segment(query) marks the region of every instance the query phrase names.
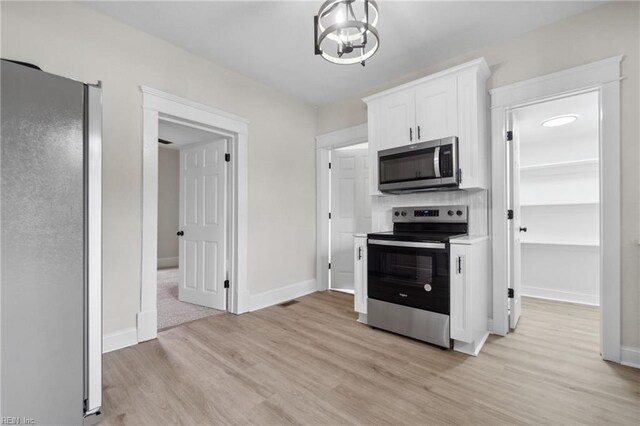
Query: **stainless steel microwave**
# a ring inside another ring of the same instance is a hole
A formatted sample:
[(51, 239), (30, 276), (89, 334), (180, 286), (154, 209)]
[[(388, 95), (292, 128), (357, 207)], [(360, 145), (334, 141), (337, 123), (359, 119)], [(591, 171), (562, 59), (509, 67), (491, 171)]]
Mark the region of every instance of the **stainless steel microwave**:
[(378, 165), (379, 191), (384, 192), (406, 192), (459, 187), (460, 175), (458, 167), (458, 140), (456, 136), (390, 149), (378, 151)]

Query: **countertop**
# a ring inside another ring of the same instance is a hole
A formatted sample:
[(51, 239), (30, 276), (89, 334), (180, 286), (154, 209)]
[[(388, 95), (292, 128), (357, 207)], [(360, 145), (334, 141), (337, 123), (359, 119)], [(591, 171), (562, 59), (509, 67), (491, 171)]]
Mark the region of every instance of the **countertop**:
[(489, 235), (465, 235), (463, 236), (450, 238), (450, 244), (461, 244), (470, 245), (478, 243), (489, 239)]

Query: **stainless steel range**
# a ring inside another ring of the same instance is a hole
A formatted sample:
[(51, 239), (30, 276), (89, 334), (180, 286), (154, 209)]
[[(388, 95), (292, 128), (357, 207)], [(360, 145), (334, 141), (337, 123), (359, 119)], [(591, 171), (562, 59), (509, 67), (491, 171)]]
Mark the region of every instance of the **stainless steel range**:
[(406, 207), (393, 209), (393, 231), (368, 234), (368, 325), (448, 348), (451, 348), (450, 331), (450, 257), (449, 238), (468, 234), (468, 208), (464, 206), (439, 206), (435, 207)]

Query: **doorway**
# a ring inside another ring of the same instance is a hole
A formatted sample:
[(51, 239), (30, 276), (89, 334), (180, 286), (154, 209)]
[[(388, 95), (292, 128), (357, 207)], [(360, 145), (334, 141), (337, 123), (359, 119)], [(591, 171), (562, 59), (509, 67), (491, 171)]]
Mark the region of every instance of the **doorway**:
[[(143, 142), (142, 250), (140, 311), (137, 316), (137, 341), (141, 342), (156, 338), (158, 329), (157, 294), (158, 277), (157, 273), (158, 201), (158, 145), (160, 122), (165, 121), (222, 136), (226, 139), (228, 156), (224, 155), (224, 161), (228, 163), (228, 191), (226, 212), (228, 221), (227, 247), (228, 261), (225, 270), (228, 275), (224, 281), (227, 311), (236, 314), (248, 312), (247, 261), (248, 197), (248, 135), (249, 125), (246, 119), (224, 111), (145, 86), (141, 86), (143, 110)], [(196, 203), (202, 198), (195, 197)], [(204, 157), (212, 158), (205, 153)], [(201, 270), (201, 274), (209, 273)], [(211, 217), (204, 220), (211, 221)]]
[(512, 231), (519, 224), (512, 224), (510, 202), (511, 195), (508, 183), (511, 178), (509, 151), (509, 142), (514, 111), (520, 108), (570, 96), (593, 92), (598, 94), (598, 186), (599, 190), (598, 261), (600, 290), (599, 295), (600, 314), (599, 319), (600, 327), (599, 340), (602, 359), (619, 363), (621, 359), (621, 280), (620, 243), (621, 239), (620, 202), (620, 85), (622, 56), (617, 56), (491, 90), (492, 178), (491, 200), (492, 204), (491, 219), (493, 287), (493, 317), (490, 325), (494, 334), (506, 336), (514, 322), (517, 327), (518, 318), (517, 287), (513, 286), (511, 272), (519, 266), (512, 266), (513, 257), (510, 253), (512, 246), (517, 243)]
[[(353, 294), (353, 266), (354, 262), (353, 245), (353, 237), (356, 232), (367, 232), (366, 225), (361, 225), (368, 222), (370, 227), (371, 219), (358, 220), (354, 218), (340, 218), (337, 225), (332, 228), (330, 222), (337, 216), (356, 214), (356, 210), (370, 214), (370, 185), (371, 171), (368, 167), (373, 153), (368, 152), (368, 124), (363, 124), (316, 136), (316, 179), (317, 183), (316, 200), (316, 247), (317, 257), (316, 268), (317, 290), (322, 291), (331, 289), (331, 272), (338, 271), (339, 278), (335, 278), (333, 288)], [(345, 180), (343, 186), (345, 190), (337, 189), (332, 190), (332, 186), (338, 187), (343, 175)], [(332, 237), (332, 232), (339, 234), (341, 229), (346, 229), (345, 235)], [(356, 176), (360, 176), (360, 184), (355, 183)], [(355, 157), (361, 158), (359, 167)], [(336, 245), (332, 248), (332, 240)], [(333, 186), (332, 180), (337, 180)], [(344, 204), (340, 198), (345, 198)], [(361, 159), (366, 155), (367, 160)]]
[(516, 331), (522, 315), (523, 320), (543, 324), (549, 315), (573, 314), (557, 322), (556, 327), (573, 329), (567, 331), (583, 337), (587, 349), (589, 340), (595, 353), (599, 350), (600, 258), (600, 233), (599, 142), (600, 136), (599, 91), (591, 91), (543, 101), (512, 109), (507, 116), (511, 133), (507, 136), (509, 217), (508, 242), (510, 288), (515, 296), (509, 299), (509, 328)]
[(371, 198), (369, 194), (369, 155), (368, 142), (333, 149), (329, 153), (330, 162), (329, 177), (329, 254), (330, 273), (329, 278), (329, 289), (354, 294), (354, 235), (368, 233), (371, 229)]
[(224, 157), (228, 151), (228, 142), (225, 136), (212, 132), (161, 119), (158, 126), (158, 234), (157, 325), (159, 332), (191, 321), (225, 312), (227, 307), (227, 296), (224, 286), (228, 276), (226, 269), (228, 262), (228, 191), (228, 167)]

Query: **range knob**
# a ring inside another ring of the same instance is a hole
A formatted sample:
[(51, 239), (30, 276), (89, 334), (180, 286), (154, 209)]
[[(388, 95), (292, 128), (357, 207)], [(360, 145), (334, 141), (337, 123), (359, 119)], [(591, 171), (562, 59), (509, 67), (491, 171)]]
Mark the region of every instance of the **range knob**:
[(397, 210), (394, 214), (397, 218), (400, 214)]
[(448, 213), (449, 216), (453, 216), (454, 215), (454, 211), (453, 210), (449, 210)]
[(402, 211), (401, 214), (403, 217), (407, 215), (406, 211)]
[(462, 210), (457, 210), (456, 214), (459, 216), (462, 216), (463, 214)]

